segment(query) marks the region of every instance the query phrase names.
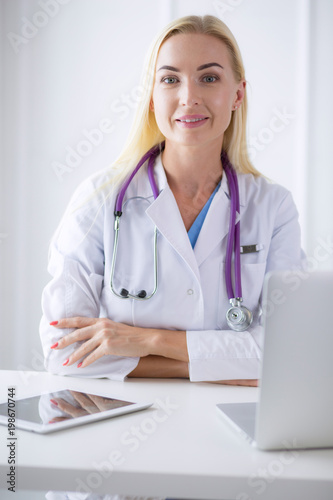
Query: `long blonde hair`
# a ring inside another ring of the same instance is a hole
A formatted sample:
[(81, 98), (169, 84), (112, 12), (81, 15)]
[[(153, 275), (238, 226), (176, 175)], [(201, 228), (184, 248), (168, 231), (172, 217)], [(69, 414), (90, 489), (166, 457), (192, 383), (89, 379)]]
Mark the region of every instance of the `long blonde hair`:
[[(150, 103), (153, 90), (157, 58), (161, 46), (167, 39), (178, 34), (205, 34), (213, 36), (223, 42), (228, 50), (235, 78), (238, 83), (246, 77), (242, 59), (238, 45), (233, 35), (225, 23), (215, 16), (206, 15), (204, 16), (186, 16), (173, 21), (166, 26), (153, 42), (147, 55), (145, 68), (142, 80), (143, 95), (139, 102), (128, 138), (121, 153), (112, 166), (116, 174), (113, 180), (114, 185), (119, 185), (131, 172), (142, 156), (152, 147), (162, 142), (165, 138), (159, 129), (156, 122), (154, 112), (150, 110)], [(245, 94), (240, 108), (233, 112), (230, 123), (224, 135), (222, 150), (226, 151), (231, 162), (239, 173), (251, 173), (257, 176), (261, 175), (251, 163), (248, 155), (246, 137), (247, 113), (247, 97), (245, 88)]]

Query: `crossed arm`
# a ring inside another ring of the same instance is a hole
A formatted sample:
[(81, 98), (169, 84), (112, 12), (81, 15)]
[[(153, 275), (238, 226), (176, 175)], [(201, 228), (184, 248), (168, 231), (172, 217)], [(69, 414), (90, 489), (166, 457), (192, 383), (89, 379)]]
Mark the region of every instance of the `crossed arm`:
[[(70, 355), (69, 359), (64, 359), (64, 367), (76, 364), (78, 368), (83, 369), (103, 356), (110, 355), (133, 357), (140, 357), (139, 365), (127, 376), (132, 377), (179, 378), (189, 378), (188, 364), (189, 360), (185, 331), (180, 331), (134, 327), (105, 318), (73, 317), (52, 322), (51, 325), (60, 329), (76, 329), (58, 340), (51, 348), (56, 349), (62, 349), (77, 342), (84, 342)], [(236, 380), (220, 381), (221, 384), (257, 386), (258, 380)]]

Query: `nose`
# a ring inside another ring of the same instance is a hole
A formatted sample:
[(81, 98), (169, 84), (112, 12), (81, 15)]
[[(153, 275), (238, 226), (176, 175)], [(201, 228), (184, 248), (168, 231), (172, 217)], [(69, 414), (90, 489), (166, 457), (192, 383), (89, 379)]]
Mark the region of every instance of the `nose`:
[(189, 107), (200, 104), (201, 102), (201, 97), (200, 92), (195, 82), (191, 81), (187, 81), (182, 84), (180, 91), (180, 104), (183, 106), (189, 106)]

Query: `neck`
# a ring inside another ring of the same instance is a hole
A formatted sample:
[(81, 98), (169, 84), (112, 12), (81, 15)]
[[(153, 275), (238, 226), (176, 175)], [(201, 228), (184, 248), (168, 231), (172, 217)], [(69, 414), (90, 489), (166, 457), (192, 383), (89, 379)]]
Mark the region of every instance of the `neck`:
[(221, 151), (221, 143), (213, 145), (210, 143), (206, 145), (194, 146), (185, 146), (172, 143), (166, 141), (165, 148), (162, 154), (162, 160), (170, 188), (174, 192), (182, 193), (185, 196), (191, 198), (199, 193), (205, 194), (209, 196), (214, 190), (216, 186), (221, 179), (222, 174)]

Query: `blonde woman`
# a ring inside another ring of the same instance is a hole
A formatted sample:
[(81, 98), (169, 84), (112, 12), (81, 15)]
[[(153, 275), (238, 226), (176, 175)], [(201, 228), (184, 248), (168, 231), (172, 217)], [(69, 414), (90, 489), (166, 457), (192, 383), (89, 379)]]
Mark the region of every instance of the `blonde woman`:
[[(41, 333), (46, 369), (54, 373), (122, 380), (126, 377), (181, 377), (196, 381), (214, 381), (243, 385), (257, 385), (262, 344), (262, 332), (260, 324), (260, 300), (265, 273), (274, 269), (291, 269), (301, 265), (300, 231), (297, 212), (290, 193), (282, 187), (267, 181), (250, 163), (246, 148), (246, 128), (247, 106), (245, 73), (239, 49), (231, 32), (221, 20), (212, 16), (191, 16), (172, 21), (157, 38), (151, 49), (143, 83), (144, 95), (138, 107), (133, 126), (124, 150), (112, 167), (96, 173), (77, 189), (51, 244), (49, 268), (52, 279), (43, 292), (43, 313)], [(241, 246), (240, 265), (243, 302), (231, 301), (225, 275), (227, 267), (232, 287), (237, 289), (233, 266), (235, 257), (228, 261), (228, 235), (237, 225), (240, 230), (240, 241), (233, 247)], [(230, 327), (225, 314), (232, 307), (247, 307), (245, 327), (235, 331)], [(233, 189), (229, 172), (234, 172), (239, 189), (239, 208), (232, 207)], [(135, 174), (128, 186), (123, 185), (140, 160), (152, 148), (152, 153)], [(230, 211), (235, 211), (235, 220), (230, 222)], [(114, 232), (115, 211), (118, 231)]]

